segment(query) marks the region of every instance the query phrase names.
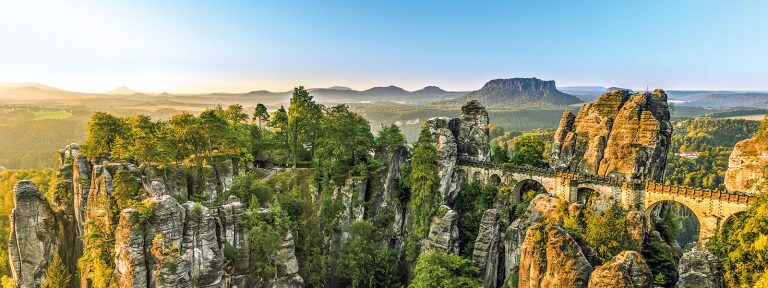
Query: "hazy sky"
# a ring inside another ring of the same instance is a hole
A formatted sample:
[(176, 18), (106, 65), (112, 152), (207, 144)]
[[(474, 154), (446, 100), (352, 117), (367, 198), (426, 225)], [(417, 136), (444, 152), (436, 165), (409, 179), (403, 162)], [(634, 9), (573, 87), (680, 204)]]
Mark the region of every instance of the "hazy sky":
[(311, 88), (341, 85), (359, 89), (394, 84), (411, 90), (434, 84), (449, 90), (474, 90), (493, 78), (534, 77), (557, 81), (557, 85), (609, 85), (636, 88), (768, 90), (768, 1), (412, 1), (161, 1), (153, 0), (109, 1), (16, 1), (0, 0), (0, 82), (38, 82), (70, 90), (103, 91), (124, 85), (137, 90), (156, 92), (286, 90), (300, 84)]

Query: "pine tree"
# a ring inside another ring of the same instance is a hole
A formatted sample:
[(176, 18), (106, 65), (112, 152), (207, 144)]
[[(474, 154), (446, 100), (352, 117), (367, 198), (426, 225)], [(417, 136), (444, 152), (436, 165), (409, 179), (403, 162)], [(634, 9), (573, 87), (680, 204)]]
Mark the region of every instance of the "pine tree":
[(42, 283), (41, 288), (56, 288), (69, 287), (70, 285), (71, 278), (59, 255), (55, 253), (46, 273), (45, 277)]

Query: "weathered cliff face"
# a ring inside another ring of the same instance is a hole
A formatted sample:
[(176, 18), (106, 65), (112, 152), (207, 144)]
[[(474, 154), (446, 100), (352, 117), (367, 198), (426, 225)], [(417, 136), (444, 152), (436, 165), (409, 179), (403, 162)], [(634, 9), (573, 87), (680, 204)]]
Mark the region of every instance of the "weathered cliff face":
[(375, 158), (383, 164), (386, 168), (381, 174), (370, 179), (371, 185), (370, 191), (372, 200), (371, 210), (367, 217), (373, 221), (380, 219), (389, 219), (390, 215), (393, 218), (390, 226), (390, 230), (387, 235), (383, 240), (388, 243), (391, 247), (401, 247), (404, 237), (404, 228), (406, 216), (405, 205), (398, 199), (404, 192), (405, 188), (402, 182), (402, 168), (407, 159), (408, 153), (407, 149), (403, 148), (399, 148), (392, 151), (376, 151)]
[(459, 254), (459, 246), (458, 239), (459, 235), (458, 226), (458, 215), (455, 211), (444, 205), (440, 209), (442, 214), (434, 218), (431, 224), (429, 233), (426, 239), (423, 240), (422, 247), (422, 251), (430, 250), (435, 250), (448, 253)]
[(729, 158), (728, 169), (725, 175), (725, 185), (727, 190), (751, 193), (755, 194), (762, 193), (765, 176), (765, 167), (768, 167), (768, 139), (763, 139), (757, 137), (741, 141), (736, 144)]
[(483, 278), (483, 283), (489, 288), (494, 288), (499, 286), (500, 282), (502, 282), (504, 277), (499, 275), (503, 266), (504, 249), (502, 239), (500, 224), (500, 215), (497, 209), (489, 209), (484, 212), (481, 221), (474, 247), (472, 258), (473, 263), (480, 268), (480, 274)]
[(277, 278), (270, 280), (270, 287), (277, 288), (299, 288), (303, 287), (303, 278), (298, 273), (298, 263), (295, 254), (295, 245), (292, 234), (289, 230), (283, 237), (283, 242), (276, 258), (277, 264)]
[(633, 251), (623, 251), (608, 262), (596, 268), (590, 276), (588, 287), (593, 288), (613, 287), (618, 288), (648, 288), (652, 287), (653, 277), (650, 269), (640, 253)]
[(724, 273), (722, 265), (718, 257), (711, 253), (706, 251), (692, 251), (684, 254), (680, 260), (678, 268), (679, 277), (676, 288), (682, 288), (706, 287), (711, 288), (721, 288), (726, 287), (724, 281)]
[(490, 141), (488, 125), (489, 121), (488, 113), (485, 108), (476, 100), (472, 100), (461, 107), (462, 112), (458, 137), (458, 156), (481, 162), (490, 161)]
[(558, 200), (556, 197), (549, 194), (538, 194), (531, 202), (523, 214), (506, 228), (504, 243), (505, 275), (509, 276), (517, 273), (520, 265), (520, 252), (529, 227), (538, 222), (553, 223), (557, 223), (557, 213), (556, 209)]
[(485, 162), (490, 160), (490, 141), (488, 127), (488, 114), (485, 108), (476, 101), (471, 101), (462, 107), (463, 115), (459, 118), (436, 117), (428, 119), (426, 124), (433, 137), (438, 152), (439, 160), (438, 174), (440, 181), (439, 189), (442, 199), (442, 204), (452, 207), (460, 189), (463, 184), (456, 167), (459, 159)]
[(248, 262), (249, 252), (245, 228), (241, 223), (245, 218), (244, 214), (246, 207), (235, 195), (229, 197), (226, 204), (222, 205), (218, 212), (220, 230), (219, 234), (219, 244), (221, 248), (227, 245), (232, 245), (242, 257), (232, 265), (236, 274), (242, 274), (246, 272), (249, 266)]
[(53, 253), (57, 251), (56, 244), (56, 221), (54, 213), (44, 196), (32, 182), (24, 180), (14, 185), (14, 199), (15, 205), (10, 220), (10, 229), (11, 233), (9, 238), (8, 249), (11, 271), (16, 287), (25, 288), (39, 287), (43, 280)]
[(580, 247), (572, 237), (560, 227), (550, 224), (545, 225), (537, 223), (529, 227), (520, 250), (521, 256), (519, 271), (519, 287), (587, 287), (589, 276), (593, 269), (589, 262), (582, 253)]
[(143, 288), (148, 286), (147, 261), (145, 250), (148, 243), (145, 243), (144, 228), (139, 219), (139, 212), (134, 209), (126, 209), (121, 212), (119, 222), (115, 232), (115, 274), (120, 287), (133, 288)]
[(219, 283), (223, 274), (224, 257), (220, 249), (216, 233), (216, 220), (211, 214), (208, 208), (202, 205), (189, 201), (182, 205), (185, 211), (186, 217), (184, 223), (184, 235), (181, 247), (182, 254), (181, 257), (190, 265), (190, 277), (197, 286), (207, 286)]
[(650, 93), (640, 93), (631, 95), (625, 90), (616, 90), (604, 94), (594, 102), (584, 105), (575, 118), (569, 113), (565, 113), (556, 132), (551, 153), (551, 164), (555, 169), (580, 172), (604, 176), (619, 175), (631, 179), (645, 179), (660, 180), (666, 164), (666, 159), (672, 131), (666, 93), (660, 89)]

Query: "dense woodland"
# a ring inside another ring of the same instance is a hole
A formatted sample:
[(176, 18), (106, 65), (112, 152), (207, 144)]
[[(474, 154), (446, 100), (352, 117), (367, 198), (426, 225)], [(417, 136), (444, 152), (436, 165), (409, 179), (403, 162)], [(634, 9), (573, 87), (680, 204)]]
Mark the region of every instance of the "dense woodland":
[[(265, 279), (275, 274), (275, 259), (285, 231), (294, 232), (300, 274), (308, 287), (401, 287), (482, 287), (482, 281), (470, 259), (483, 211), (510, 200), (511, 187), (469, 184), (462, 188), (455, 208), (459, 214), (460, 256), (435, 251), (420, 253), (420, 241), (427, 235), (432, 217), (441, 215), (437, 170), (438, 155), (431, 134), (422, 128), (418, 140), (410, 146), (398, 125), (381, 126), (375, 136), (368, 120), (345, 105), (326, 106), (316, 103), (306, 90), (300, 87), (294, 90), (288, 107), (281, 107), (270, 113), (264, 105), (257, 105), (253, 111), (246, 111), (240, 104), (207, 109), (198, 114), (180, 113), (161, 121), (144, 115), (130, 116), (96, 113), (90, 117), (80, 151), (93, 160), (125, 161), (158, 167), (183, 164), (186, 170), (209, 166), (215, 171), (223, 161), (252, 168), (236, 177), (227, 192), (218, 195), (217, 203), (234, 194), (250, 206), (246, 223), (250, 236), (249, 259), (252, 274)], [(750, 137), (758, 128), (754, 121), (698, 118), (677, 123), (673, 140), (673, 152), (699, 151), (699, 159), (683, 159), (670, 155), (667, 175), (668, 183), (716, 188), (721, 186), (729, 150), (737, 141)], [(408, 232), (401, 247), (391, 245), (393, 213), (388, 210), (374, 218), (348, 223), (343, 222), (343, 204), (333, 197), (334, 190), (351, 179), (364, 179), (380, 173), (384, 168), (377, 156), (397, 150), (407, 151), (412, 156), (405, 166), (402, 185), (395, 200), (409, 211)], [(712, 249), (725, 261), (727, 281), (734, 287), (742, 287), (766, 280), (768, 273), (758, 274), (768, 263), (768, 222), (766, 200), (762, 199), (728, 228), (725, 234), (711, 242)], [(568, 232), (592, 246), (601, 260), (606, 261), (625, 249), (640, 249), (624, 229), (626, 212), (614, 205), (603, 212), (576, 217), (567, 213), (567, 203), (561, 203), (559, 221)], [(546, 167), (552, 131), (540, 130), (517, 132), (492, 125), (493, 161), (501, 164)], [(0, 170), (0, 271), (4, 288), (10, 285), (7, 249), (8, 218), (13, 207), (12, 186), (21, 179), (31, 179), (52, 202), (62, 200), (52, 169), (21, 170)], [(79, 262), (91, 264), (83, 273), (99, 287), (110, 287), (114, 281), (109, 256), (115, 240), (108, 237), (114, 227), (92, 227), (89, 241), (102, 244), (85, 252)], [(118, 173), (114, 178), (116, 210), (131, 207), (141, 211), (147, 209), (141, 201), (142, 187), (134, 178)], [(652, 268), (656, 284), (669, 287), (676, 276), (665, 270), (672, 258), (653, 245), (642, 248)], [(675, 210), (662, 216), (655, 225), (665, 238), (686, 242), (686, 220)], [(46, 282), (53, 287), (71, 281), (54, 258)], [(517, 217), (538, 192), (534, 187), (523, 193), (523, 200), (509, 217)], [(288, 169), (269, 176), (257, 167), (276, 167), (302, 168)], [(233, 260), (244, 257), (230, 247), (224, 247), (225, 258)], [(340, 230), (348, 234), (342, 241), (331, 241)], [(505, 279), (505, 285), (515, 288), (517, 279)], [(203, 202), (202, 195), (190, 195), (190, 201)], [(152, 251), (161, 254), (175, 251)]]

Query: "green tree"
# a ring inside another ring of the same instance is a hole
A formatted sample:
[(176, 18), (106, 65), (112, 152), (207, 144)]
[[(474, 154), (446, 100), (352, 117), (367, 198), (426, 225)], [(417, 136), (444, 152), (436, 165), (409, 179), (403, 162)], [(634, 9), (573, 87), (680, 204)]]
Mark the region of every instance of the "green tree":
[(131, 172), (127, 170), (118, 170), (113, 179), (114, 190), (112, 195), (117, 206), (117, 211), (127, 208), (132, 207), (136, 208), (137, 205), (140, 201), (143, 190), (142, 185), (140, 180), (133, 176)]
[(603, 261), (608, 261), (623, 250), (636, 250), (640, 247), (635, 247), (635, 242), (626, 229), (627, 225), (626, 220), (626, 212), (620, 207), (614, 203), (609, 208), (601, 212), (590, 212), (592, 208), (588, 207), (584, 217), (585, 227), (583, 236)]
[(405, 149), (407, 144), (405, 137), (398, 126), (394, 124), (389, 125), (391, 126), (382, 126), (375, 139), (376, 144), (380, 151), (391, 152), (402, 149)]
[(422, 130), (413, 150), (413, 154), (410, 167), (410, 175), (407, 182), (410, 186), (411, 194), (408, 203), (408, 208), (410, 212), (410, 217), (409, 221), (412, 231), (409, 235), (407, 252), (410, 261), (415, 260), (415, 257), (418, 252), (418, 242), (427, 235), (431, 221), (438, 211), (440, 206), (441, 195), (438, 190), (439, 185), (438, 170), (438, 154), (428, 127), (425, 126)]
[(260, 211), (255, 207), (249, 210), (248, 217), (248, 226), (251, 227), (249, 234), (250, 265), (252, 273), (263, 279), (273, 279), (277, 277), (278, 269), (277, 264), (285, 260), (279, 258), (284, 236), (287, 233), (290, 226), (289, 219), (283, 210), (278, 205), (270, 210), (264, 211)]
[(127, 124), (124, 119), (102, 112), (96, 112), (91, 117), (87, 127), (88, 136), (81, 146), (81, 152), (88, 157), (93, 159), (103, 157), (111, 158), (115, 148), (119, 144), (121, 137), (127, 133)]
[(373, 227), (368, 221), (356, 221), (348, 227), (349, 236), (342, 245), (339, 261), (341, 263), (339, 267), (341, 277), (348, 281), (351, 287), (399, 287), (400, 283), (397, 280), (397, 269), (392, 268), (397, 266), (397, 259), (394, 251), (387, 247), (380, 248), (376, 241), (379, 237), (374, 233)]
[(544, 150), (545, 144), (540, 140), (530, 135), (524, 135), (516, 138), (511, 152), (509, 156), (509, 162), (515, 165), (527, 165), (537, 167), (542, 167), (546, 166), (546, 162), (544, 160)]
[(494, 163), (506, 163), (510, 161), (508, 145), (506, 143), (502, 143), (502, 144), (494, 146), (493, 145), (491, 156), (491, 161)]
[(479, 269), (472, 265), (471, 261), (456, 255), (429, 250), (419, 256), (414, 271), (414, 277), (408, 287), (412, 288), (473, 287), (483, 287), (482, 281), (475, 275), (479, 274)]
[(54, 253), (52, 260), (48, 267), (45, 277), (40, 287), (41, 288), (61, 288), (70, 286), (71, 278), (70, 274), (61, 259), (58, 253)]
[(295, 169), (300, 157), (307, 152), (304, 147), (309, 147), (309, 159), (313, 158), (316, 146), (316, 142), (318, 134), (320, 121), (322, 118), (322, 107), (315, 102), (310, 94), (302, 85), (293, 89), (288, 112), (287, 124), (288, 132), (288, 140), (292, 164)]
[(348, 106), (342, 104), (327, 109), (326, 113), (321, 125), (322, 135), (318, 141), (316, 157), (318, 165), (327, 179), (332, 174), (336, 176), (338, 181), (348, 176), (350, 168), (366, 163), (369, 152), (372, 148), (374, 143), (374, 139), (368, 121), (361, 116), (353, 112), (349, 111)]
[(165, 144), (171, 152), (172, 158), (176, 161), (181, 161), (191, 155), (201, 153), (203, 149), (205, 140), (200, 130), (202, 129), (198, 118), (187, 112), (183, 112), (172, 116), (168, 122), (168, 126), (170, 138)]
[(269, 119), (269, 114), (267, 108), (264, 104), (260, 103), (258, 103), (254, 109), (254, 113), (252, 119), (257, 122), (257, 126), (260, 130), (262, 128), (263, 122), (267, 122)]

